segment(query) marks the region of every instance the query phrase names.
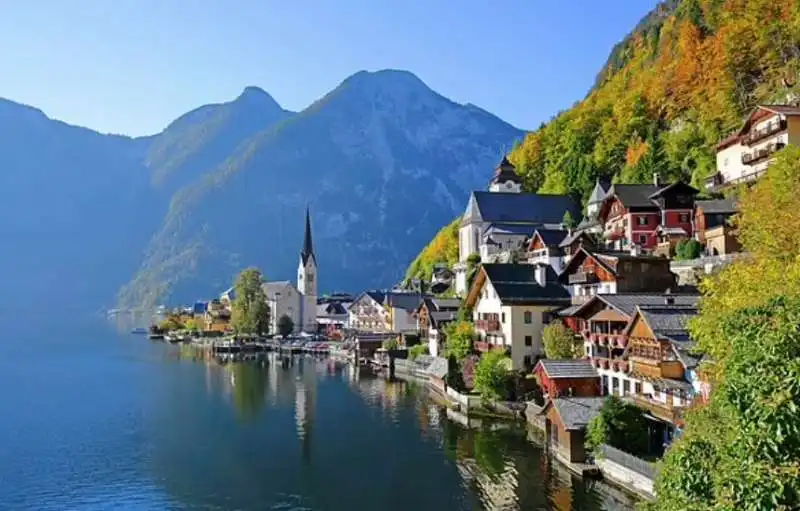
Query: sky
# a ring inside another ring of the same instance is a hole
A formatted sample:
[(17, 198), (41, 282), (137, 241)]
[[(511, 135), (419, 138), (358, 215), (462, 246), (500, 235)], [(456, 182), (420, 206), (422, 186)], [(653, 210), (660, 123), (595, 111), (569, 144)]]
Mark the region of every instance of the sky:
[(476, 104), (518, 127), (531, 130), (585, 96), (611, 50), (655, 4), (655, 0), (573, 0), (569, 2), (539, 0), (89, 0), (0, 0), (0, 97), (35, 106), (53, 118), (105, 132), (136, 136), (160, 132), (171, 120), (201, 105), (232, 100), (248, 85), (262, 87), (286, 109), (301, 110), (359, 70), (404, 69), (415, 73), (431, 88), (456, 102)]

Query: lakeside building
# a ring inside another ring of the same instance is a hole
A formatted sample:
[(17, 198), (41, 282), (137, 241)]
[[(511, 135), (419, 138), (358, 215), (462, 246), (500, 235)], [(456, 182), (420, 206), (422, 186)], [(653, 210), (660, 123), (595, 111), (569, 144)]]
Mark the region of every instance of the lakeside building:
[(794, 105), (766, 104), (757, 106), (745, 120), (743, 126), (736, 132), (721, 141), (716, 147), (716, 162), (717, 172), (705, 180), (706, 191), (719, 191), (725, 188), (754, 181), (764, 174), (772, 162), (776, 152), (789, 144), (796, 145), (800, 143), (800, 107)]
[(417, 324), (420, 340), (423, 344), (427, 342), (430, 355), (437, 357), (444, 346), (445, 338), (443, 329), (447, 324), (456, 320), (461, 301), (453, 298), (425, 297), (416, 312)]

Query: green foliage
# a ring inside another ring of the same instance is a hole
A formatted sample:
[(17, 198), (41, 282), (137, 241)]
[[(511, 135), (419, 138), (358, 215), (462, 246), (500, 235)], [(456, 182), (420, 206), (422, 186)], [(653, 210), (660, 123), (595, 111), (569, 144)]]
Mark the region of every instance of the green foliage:
[(158, 327), (161, 332), (166, 332), (183, 329), (183, 324), (179, 317), (174, 315), (169, 315), (169, 316), (160, 322), (159, 321)]
[(509, 372), (508, 363), (508, 358), (502, 351), (490, 351), (482, 355), (482, 356), (475, 369), (474, 382), (474, 387), (476, 391), (480, 393), (481, 397), (487, 400), (501, 400), (507, 398)]
[(389, 351), (397, 350), (399, 346), (398, 340), (396, 338), (392, 338), (390, 339), (384, 340), (382, 343), (382, 348)]
[(476, 275), (480, 268), (481, 262), (481, 256), (477, 253), (471, 253), (467, 258), (466, 262), (467, 266), (466, 273), (467, 285), (467, 289), (470, 289)]
[(573, 359), (581, 357), (583, 354), (581, 345), (576, 341), (576, 337), (573, 332), (566, 327), (560, 320), (556, 320), (547, 325), (543, 330), (543, 341), (546, 357), (552, 359)]
[(696, 239), (685, 240), (679, 241), (675, 248), (675, 260), (689, 260), (698, 258), (702, 254), (703, 246)]
[(451, 267), (458, 262), (459, 251), (458, 244), (458, 231), (460, 222), (460, 218), (458, 218), (440, 230), (432, 240), (420, 253), (411, 264), (406, 271), (406, 281), (410, 281), (414, 279), (420, 279), (426, 282), (430, 281), (432, 277), (434, 267), (440, 263), (444, 263)]
[(278, 332), (281, 336), (286, 337), (294, 331), (295, 326), (293, 320), (288, 315), (284, 314), (278, 318), (277, 327)]
[(187, 330), (194, 331), (198, 331), (202, 329), (201, 326), (201, 322), (198, 320), (194, 318), (189, 318), (184, 322), (183, 327)]
[(564, 214), (562, 220), (563, 225), (567, 228), (573, 228), (576, 226), (576, 222), (569, 210), (567, 210)]
[(415, 360), (418, 356), (423, 355), (428, 355), (429, 353), (428, 346), (424, 344), (419, 344), (412, 346), (408, 351), (410, 360)]
[(603, 444), (607, 444), (635, 455), (647, 453), (648, 447), (648, 423), (641, 409), (630, 403), (624, 401), (616, 396), (610, 396), (604, 403), (600, 414), (591, 420), (587, 427), (586, 444), (588, 448), (594, 449)]
[(257, 268), (249, 268), (242, 271), (237, 277), (235, 284), (236, 297), (232, 305), (232, 311), (231, 326), (236, 333), (267, 333), (269, 326), (269, 311), (265, 294), (262, 287), (262, 274)]
[(472, 344), (475, 333), (472, 323), (465, 321), (457, 321), (448, 324), (445, 328), (446, 340), (446, 347), (445, 351), (448, 357), (452, 356), (459, 362), (472, 352)]

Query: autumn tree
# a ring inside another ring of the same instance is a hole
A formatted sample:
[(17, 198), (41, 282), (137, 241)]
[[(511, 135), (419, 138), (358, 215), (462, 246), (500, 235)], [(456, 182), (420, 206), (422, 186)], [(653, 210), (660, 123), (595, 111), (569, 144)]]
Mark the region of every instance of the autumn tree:
[(263, 279), (260, 271), (255, 268), (248, 268), (239, 273), (234, 286), (235, 292), (235, 298), (231, 306), (232, 310), (231, 326), (236, 333), (248, 333), (252, 334), (267, 333), (269, 326), (269, 310), (265, 294), (262, 285)]
[(544, 347), (547, 358), (554, 359), (573, 359), (581, 357), (583, 354), (580, 344), (576, 341), (576, 335), (559, 320), (556, 320), (547, 325), (543, 330), (542, 334)]

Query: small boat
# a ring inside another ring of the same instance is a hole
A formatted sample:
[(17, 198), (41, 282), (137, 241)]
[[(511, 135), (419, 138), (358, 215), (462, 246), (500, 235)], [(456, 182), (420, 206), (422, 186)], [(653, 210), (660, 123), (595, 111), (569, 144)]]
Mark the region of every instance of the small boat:
[(132, 335), (133, 334), (145, 334), (149, 331), (145, 328), (141, 327), (138, 327), (131, 330)]
[(155, 334), (149, 334), (148, 337), (151, 340), (164, 340), (164, 335), (162, 334), (157, 334), (153, 333)]

